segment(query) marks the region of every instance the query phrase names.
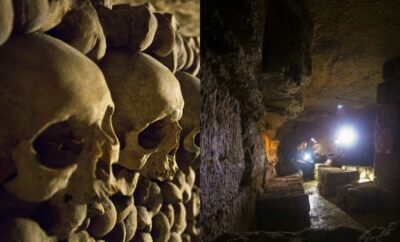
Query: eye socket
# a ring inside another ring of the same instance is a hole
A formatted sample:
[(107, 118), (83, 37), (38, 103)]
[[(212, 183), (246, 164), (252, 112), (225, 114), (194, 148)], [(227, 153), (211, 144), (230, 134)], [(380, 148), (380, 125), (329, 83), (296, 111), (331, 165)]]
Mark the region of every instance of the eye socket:
[(37, 154), (39, 160), (41, 164), (51, 168), (61, 169), (76, 163), (76, 159), (81, 152), (83, 148), (84, 142), (82, 137), (76, 135), (71, 128), (67, 121), (56, 123), (50, 126), (45, 130), (35, 139), (33, 143), (33, 147)]
[(165, 125), (165, 121), (163, 120), (157, 120), (149, 125), (142, 131), (139, 133), (138, 137), (138, 141), (141, 146), (146, 149), (153, 149), (159, 146), (162, 141), (165, 137), (166, 135), (164, 131), (163, 133), (163, 128)]
[(196, 146), (200, 147), (200, 132), (199, 132), (195, 135), (194, 140), (194, 142)]

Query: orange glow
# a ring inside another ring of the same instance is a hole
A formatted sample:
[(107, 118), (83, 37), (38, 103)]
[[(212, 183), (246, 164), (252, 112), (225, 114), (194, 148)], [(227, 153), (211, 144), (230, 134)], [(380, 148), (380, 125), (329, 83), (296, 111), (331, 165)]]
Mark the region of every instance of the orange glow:
[(266, 134), (264, 134), (262, 135), (265, 146), (265, 148), (267, 159), (269, 164), (276, 165), (278, 161), (277, 149), (278, 149), (280, 141), (278, 140), (274, 140), (269, 136)]

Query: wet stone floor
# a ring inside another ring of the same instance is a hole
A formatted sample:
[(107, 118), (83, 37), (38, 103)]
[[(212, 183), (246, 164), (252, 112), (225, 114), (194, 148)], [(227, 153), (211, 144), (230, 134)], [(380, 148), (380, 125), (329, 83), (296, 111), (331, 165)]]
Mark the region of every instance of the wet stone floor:
[(310, 208), (310, 218), (311, 228), (320, 229), (329, 229), (340, 226), (346, 226), (356, 228), (364, 231), (365, 229), (363, 226), (352, 218), (342, 210), (332, 203), (320, 195), (319, 195), (317, 187), (318, 183), (317, 181), (310, 181), (308, 182), (304, 182), (303, 187), (304, 185), (305, 193), (309, 196)]

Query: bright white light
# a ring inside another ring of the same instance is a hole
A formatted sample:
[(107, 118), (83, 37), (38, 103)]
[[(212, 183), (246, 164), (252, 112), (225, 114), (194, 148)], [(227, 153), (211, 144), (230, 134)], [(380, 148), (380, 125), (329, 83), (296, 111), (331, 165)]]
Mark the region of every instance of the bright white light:
[(312, 160), (311, 159), (311, 154), (309, 153), (304, 153), (303, 158), (303, 160), (308, 161)]
[(317, 143), (317, 141), (313, 138), (310, 139), (310, 140), (315, 143)]
[(337, 107), (337, 109), (342, 109), (344, 106), (342, 104), (338, 104)]
[(355, 129), (349, 126), (344, 126), (346, 127), (342, 127), (337, 133), (337, 138), (335, 141), (335, 143), (339, 145), (350, 146), (354, 144), (357, 138), (357, 135)]

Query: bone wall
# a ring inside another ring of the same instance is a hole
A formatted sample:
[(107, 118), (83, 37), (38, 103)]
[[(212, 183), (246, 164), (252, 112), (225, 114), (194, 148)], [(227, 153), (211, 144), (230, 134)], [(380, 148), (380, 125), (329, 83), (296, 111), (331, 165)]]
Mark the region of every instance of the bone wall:
[[(200, 217), (199, 158), (200, 81), (197, 77), (200, 69), (200, 40), (198, 34), (198, 23), (179, 23), (172, 12), (180, 12), (181, 3), (154, 5), (129, 0), (91, 1), (6, 0), (0, 2), (0, 102), (1, 106), (0, 145), (0, 242), (46, 241), (167, 242), (200, 242)], [(190, 21), (198, 22), (199, 1), (191, 1), (189, 5), (195, 8), (186, 17)]]

